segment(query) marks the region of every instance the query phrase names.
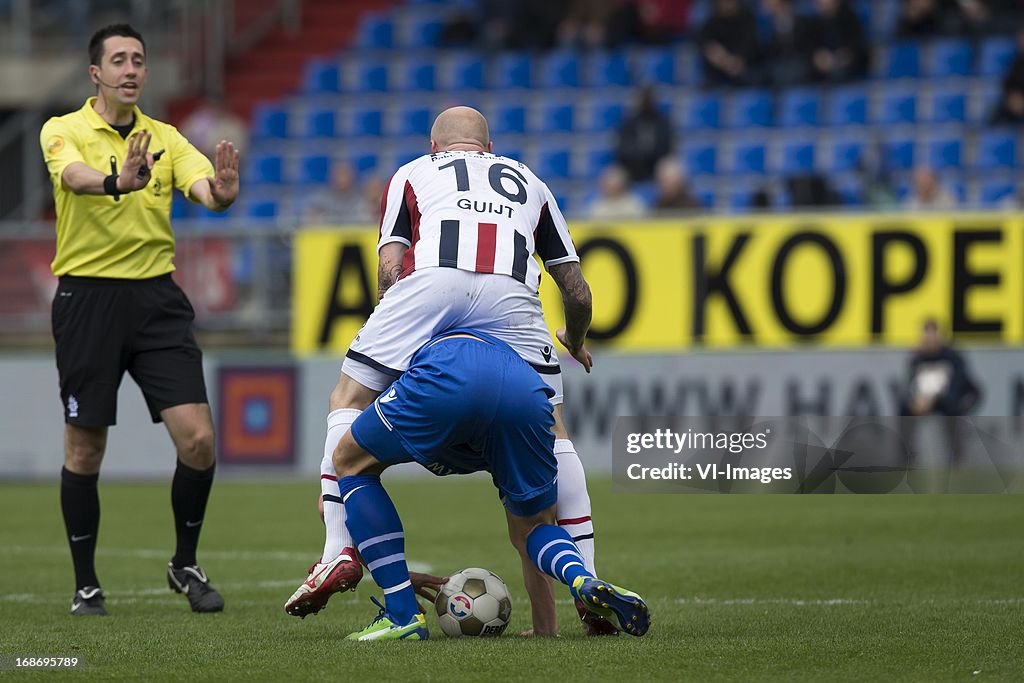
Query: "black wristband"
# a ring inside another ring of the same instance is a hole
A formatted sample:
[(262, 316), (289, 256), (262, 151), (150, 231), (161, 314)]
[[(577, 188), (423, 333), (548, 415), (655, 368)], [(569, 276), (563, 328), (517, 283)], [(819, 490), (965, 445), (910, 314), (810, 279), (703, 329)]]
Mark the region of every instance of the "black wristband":
[(116, 174), (112, 174), (105, 177), (103, 185), (105, 194), (117, 197), (121, 194), (117, 187), (117, 181), (119, 176)]

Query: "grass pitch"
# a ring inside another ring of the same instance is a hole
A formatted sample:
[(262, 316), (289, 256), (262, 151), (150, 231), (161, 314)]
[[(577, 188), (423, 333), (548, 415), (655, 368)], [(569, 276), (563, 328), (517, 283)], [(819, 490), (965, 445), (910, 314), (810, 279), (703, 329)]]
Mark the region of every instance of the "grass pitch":
[(653, 626), (645, 638), (584, 639), (565, 591), (559, 590), (560, 639), (526, 639), (513, 636), (530, 625), (516, 554), (506, 540), (502, 511), (487, 478), (431, 479), (387, 483), (405, 521), (410, 559), (438, 574), (481, 565), (506, 578), (516, 599), (512, 625), (500, 640), (446, 639), (431, 616), (433, 640), (425, 643), (346, 643), (342, 636), (365, 625), (377, 613), (367, 598), (377, 592), (368, 575), (356, 593), (336, 595), (326, 610), (303, 621), (286, 615), (281, 607), (319, 552), (322, 536), (315, 508), (316, 483), (276, 484), (219, 481), (214, 487), (199, 558), (228, 603), (220, 615), (192, 615), (184, 598), (167, 590), (163, 572), (173, 544), (168, 484), (101, 483), (102, 520), (98, 564), (111, 616), (92, 620), (67, 616), (74, 583), (60, 517), (57, 485), (0, 484), (0, 656), (74, 655), (85, 659), (85, 668), (74, 671), (3, 671), (0, 676), (29, 679), (222, 680), (466, 681), (589, 680), (1021, 680), (1024, 674), (1024, 499), (1017, 496), (864, 496), (612, 495), (609, 480), (591, 481), (600, 575), (643, 594), (651, 606)]

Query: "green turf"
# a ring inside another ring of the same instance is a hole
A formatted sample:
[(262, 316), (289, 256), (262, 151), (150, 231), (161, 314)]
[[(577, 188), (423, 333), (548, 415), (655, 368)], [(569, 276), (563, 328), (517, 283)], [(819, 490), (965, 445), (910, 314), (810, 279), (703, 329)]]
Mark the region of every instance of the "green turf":
[[(1024, 679), (1024, 500), (1017, 496), (842, 496), (612, 495), (609, 481), (590, 482), (598, 536), (598, 567), (609, 580), (640, 592), (650, 602), (653, 624), (647, 638), (583, 639), (568, 599), (559, 604), (562, 638), (529, 640), (511, 635), (529, 626), (517, 557), (506, 540), (501, 509), (487, 480), (430, 479), (389, 485), (406, 523), (409, 557), (443, 574), (469, 565), (490, 568), (509, 581), (516, 603), (508, 634), (498, 640), (446, 639), (431, 618), (435, 639), (426, 643), (345, 643), (342, 638), (374, 617), (369, 578), (357, 593), (336, 596), (326, 611), (302, 621), (285, 615), (281, 606), (320, 549), (321, 533), (315, 510), (316, 484), (218, 483), (208, 513), (199, 559), (228, 601), (223, 615), (191, 615), (183, 598), (167, 591), (163, 575), (172, 540), (168, 484), (103, 484), (99, 567), (111, 617), (81, 620), (66, 615), (72, 590), (70, 561), (63, 538), (56, 485), (1, 485), (0, 494), (0, 655), (80, 655), (88, 668), (65, 676), (79, 681), (93, 678), (205, 680), (560, 680), (983, 680)], [(21, 678), (53, 680), (54, 672), (19, 672)]]

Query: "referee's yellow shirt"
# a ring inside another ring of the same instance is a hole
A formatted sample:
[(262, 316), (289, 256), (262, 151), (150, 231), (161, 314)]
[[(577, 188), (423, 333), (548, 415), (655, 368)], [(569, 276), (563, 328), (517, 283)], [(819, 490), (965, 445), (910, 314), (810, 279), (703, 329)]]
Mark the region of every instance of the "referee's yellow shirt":
[(88, 99), (82, 108), (66, 115), (49, 119), (41, 129), (40, 142), (53, 186), (56, 211), (56, 256), (51, 265), (54, 274), (127, 279), (146, 279), (174, 271), (174, 237), (170, 222), (172, 191), (175, 186), (191, 200), (190, 191), (195, 181), (215, 175), (212, 163), (172, 126), (144, 115), (138, 107), (134, 108), (135, 124), (128, 138), (144, 130), (152, 134), (149, 153), (164, 151), (153, 167), (150, 182), (141, 190), (121, 195), (119, 201), (108, 195), (77, 195), (64, 186), (61, 176), (69, 164), (81, 162), (105, 175), (111, 174), (111, 161), (120, 169), (127, 154), (128, 142), (95, 112), (95, 97)]

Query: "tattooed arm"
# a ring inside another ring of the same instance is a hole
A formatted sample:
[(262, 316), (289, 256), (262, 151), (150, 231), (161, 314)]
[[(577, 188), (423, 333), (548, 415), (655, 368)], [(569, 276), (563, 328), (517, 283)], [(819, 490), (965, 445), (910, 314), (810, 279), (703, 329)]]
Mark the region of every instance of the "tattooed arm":
[(566, 327), (557, 331), (556, 335), (559, 340), (582, 365), (589, 373), (592, 366), (592, 358), (585, 346), (585, 340), (592, 316), (592, 298), (590, 287), (583, 276), (579, 262), (568, 262), (549, 267), (549, 273), (561, 291), (565, 315)]
[(382, 298), (388, 289), (397, 282), (402, 271), (404, 254), (408, 248), (402, 242), (388, 242), (379, 249), (378, 288), (378, 302)]

